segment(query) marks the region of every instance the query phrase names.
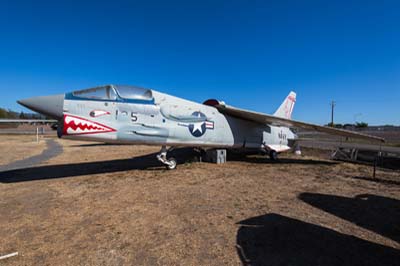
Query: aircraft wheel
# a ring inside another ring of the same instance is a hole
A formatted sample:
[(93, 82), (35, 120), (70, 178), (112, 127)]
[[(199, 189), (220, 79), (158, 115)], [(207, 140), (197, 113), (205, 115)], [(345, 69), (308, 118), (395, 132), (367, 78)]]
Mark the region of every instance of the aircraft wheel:
[(177, 162), (175, 158), (171, 158), (168, 160), (168, 164), (166, 166), (168, 170), (172, 170), (176, 169), (177, 165)]
[(275, 161), (278, 159), (278, 153), (276, 151), (272, 150), (271, 150), (269, 154), (270, 158), (270, 160)]

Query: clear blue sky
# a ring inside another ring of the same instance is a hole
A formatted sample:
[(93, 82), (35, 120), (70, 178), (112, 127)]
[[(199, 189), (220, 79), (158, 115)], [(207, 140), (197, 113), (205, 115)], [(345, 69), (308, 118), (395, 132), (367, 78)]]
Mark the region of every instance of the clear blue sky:
[(54, 94), (109, 83), (145, 86), (182, 97), (201, 102), (209, 98), (219, 98), (232, 105), (264, 112), (272, 113), (291, 89), (298, 93), (298, 99), (293, 118), (318, 123), (328, 123), (330, 118), (330, 102), (333, 98), (337, 103), (336, 122), (366, 121), (371, 124), (400, 124), (400, 1), (220, 1), (216, 0), (184, 1), (6, 1), (0, 2), (0, 106), (19, 111), (26, 110), (14, 103), (17, 99), (40, 95)]

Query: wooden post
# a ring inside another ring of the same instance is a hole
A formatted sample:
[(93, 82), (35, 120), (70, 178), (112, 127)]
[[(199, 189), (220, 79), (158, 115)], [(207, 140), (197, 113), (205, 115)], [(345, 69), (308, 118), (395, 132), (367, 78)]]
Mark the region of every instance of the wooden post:
[(39, 143), (39, 129), (37, 126), (36, 131), (36, 142)]

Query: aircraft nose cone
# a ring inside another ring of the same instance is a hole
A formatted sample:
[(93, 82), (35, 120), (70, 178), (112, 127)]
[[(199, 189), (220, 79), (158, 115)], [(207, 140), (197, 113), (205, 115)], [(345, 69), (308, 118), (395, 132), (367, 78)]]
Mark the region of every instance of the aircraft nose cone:
[(59, 94), (61, 95), (43, 96), (30, 98), (17, 101), (20, 104), (34, 111), (47, 116), (58, 119), (61, 119), (63, 115), (64, 95), (65, 94)]

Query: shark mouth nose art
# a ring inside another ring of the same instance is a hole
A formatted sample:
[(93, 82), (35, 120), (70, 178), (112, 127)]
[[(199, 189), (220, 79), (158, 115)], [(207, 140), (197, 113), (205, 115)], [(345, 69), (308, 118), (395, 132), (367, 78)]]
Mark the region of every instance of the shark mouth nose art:
[(95, 134), (102, 133), (115, 132), (116, 130), (112, 128), (105, 125), (76, 116), (68, 115), (64, 115), (64, 121), (63, 134), (66, 135), (74, 135)]

